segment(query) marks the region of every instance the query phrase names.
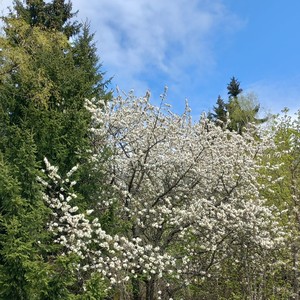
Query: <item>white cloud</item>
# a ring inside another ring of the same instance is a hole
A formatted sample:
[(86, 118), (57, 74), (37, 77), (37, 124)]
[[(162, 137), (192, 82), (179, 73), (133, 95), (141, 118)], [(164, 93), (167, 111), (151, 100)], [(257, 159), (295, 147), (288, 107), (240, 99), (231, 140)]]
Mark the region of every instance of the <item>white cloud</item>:
[[(180, 80), (192, 76), (205, 76), (216, 65), (213, 49), (213, 42), (217, 33), (223, 33), (241, 25), (241, 21), (228, 11), (221, 0), (189, 0), (129, 0), (125, 1), (119, 0), (92, 0), (88, 1), (73, 0), (73, 8), (79, 10), (79, 18), (87, 18), (91, 21), (92, 29), (96, 31), (96, 38), (98, 42), (98, 48), (105, 67), (111, 75), (115, 75), (114, 81), (127, 89), (136, 87), (135, 84), (142, 87), (147, 86), (151, 87), (151, 83), (160, 78), (178, 85), (177, 89), (180, 89)], [(161, 82), (162, 86), (167, 82)]]
[(0, 0), (0, 15), (2, 16), (6, 14), (7, 14), (8, 10), (7, 8), (12, 6), (12, 0)]
[[(244, 23), (226, 8), (224, 0), (129, 0), (125, 1), (117, 0), (72, 0), (74, 10), (79, 10), (78, 18), (82, 21), (88, 19), (91, 23), (92, 31), (96, 32), (95, 39), (104, 70), (107, 70), (107, 77), (114, 76), (113, 84), (117, 84), (126, 91), (134, 88), (138, 94), (143, 94), (149, 87), (155, 98), (163, 92), (164, 84), (169, 86), (169, 99), (183, 102), (186, 97), (191, 99), (199, 89), (198, 82), (207, 78), (217, 66), (216, 55), (214, 49), (216, 45), (215, 41), (221, 36), (223, 37), (239, 29)], [(12, 4), (12, 0), (0, 0), (0, 9)]]

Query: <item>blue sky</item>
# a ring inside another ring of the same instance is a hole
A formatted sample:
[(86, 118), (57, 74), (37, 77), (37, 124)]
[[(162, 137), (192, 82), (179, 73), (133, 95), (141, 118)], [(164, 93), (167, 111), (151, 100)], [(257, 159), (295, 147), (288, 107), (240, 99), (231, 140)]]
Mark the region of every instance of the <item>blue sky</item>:
[[(238, 78), (245, 92), (255, 92), (264, 112), (278, 112), (287, 105), (293, 112), (300, 107), (300, 39), (299, 35), (300, 23), (300, 0), (294, 0), (239, 0), (126, 0), (72, 0), (74, 10), (79, 10), (78, 17), (81, 21), (86, 19), (90, 21), (92, 30), (96, 33), (95, 38), (101, 61), (108, 77), (113, 76), (112, 88), (118, 85), (124, 92), (134, 89), (137, 95), (143, 95), (149, 88), (154, 102), (158, 100), (166, 85), (168, 89), (168, 102), (172, 104), (175, 110), (180, 113), (187, 98), (195, 116), (212, 108), (219, 94), (227, 99), (226, 86), (232, 76)], [(12, 3), (8, 0), (0, 0), (1, 9)]]

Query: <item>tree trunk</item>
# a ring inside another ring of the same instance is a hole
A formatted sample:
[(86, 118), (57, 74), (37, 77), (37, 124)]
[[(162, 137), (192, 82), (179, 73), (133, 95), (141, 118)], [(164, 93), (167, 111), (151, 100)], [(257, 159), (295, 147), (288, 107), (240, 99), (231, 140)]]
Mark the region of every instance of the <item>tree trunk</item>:
[(153, 278), (149, 280), (146, 283), (146, 300), (153, 300), (154, 298), (154, 289), (155, 285), (154, 284), (155, 282)]
[(142, 300), (140, 292), (140, 283), (138, 279), (134, 278), (132, 280), (133, 300)]
[(293, 292), (294, 296), (293, 299), (295, 300), (299, 300), (299, 273), (298, 268), (299, 264), (298, 253), (299, 252), (298, 249), (297, 245), (293, 244), (292, 248), (293, 260), (293, 268), (294, 272), (293, 277)]

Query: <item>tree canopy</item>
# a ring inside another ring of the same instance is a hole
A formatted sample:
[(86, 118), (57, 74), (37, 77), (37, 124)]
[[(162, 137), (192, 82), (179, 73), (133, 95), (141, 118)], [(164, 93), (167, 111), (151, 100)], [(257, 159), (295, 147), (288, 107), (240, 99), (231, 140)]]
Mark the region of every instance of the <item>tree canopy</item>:
[(228, 100), (219, 96), (211, 114), (194, 121), (188, 103), (182, 115), (175, 114), (163, 96), (158, 106), (154, 105), (149, 93), (142, 97), (135, 96), (133, 92), (112, 94), (107, 88), (109, 81), (105, 77), (89, 23), (78, 23), (70, 1), (16, 0), (9, 15), (3, 18), (3, 34), (0, 41), (0, 299), (11, 300), (46, 300), (55, 299), (86, 300), (156, 300), (289, 299), (300, 300), (299, 267), (300, 243), (299, 234), (300, 214), (299, 210), (300, 114), (291, 117), (286, 110), (283, 115), (273, 119), (263, 129), (258, 125), (267, 119), (258, 117), (260, 106), (254, 94), (244, 94), (239, 81), (233, 76), (227, 86)]
[(78, 21), (71, 21), (76, 16), (77, 12), (72, 12), (72, 5), (71, 1), (59, 0), (53, 0), (49, 2), (46, 2), (42, 0), (25, 0), (27, 1), (14, 0), (13, 12), (11, 12), (10, 16), (15, 15), (22, 19), (32, 27), (39, 27), (44, 30), (53, 30), (61, 32), (65, 34), (68, 38), (77, 34), (79, 31), (82, 24), (78, 23)]
[(245, 130), (249, 124), (259, 124), (263, 123), (267, 121), (268, 117), (260, 118), (258, 117), (260, 106), (257, 101), (255, 96), (250, 93), (245, 95), (242, 88), (240, 88), (240, 82), (234, 77), (232, 77), (230, 82), (227, 86), (228, 93), (229, 97), (226, 103), (219, 94), (217, 101), (216, 106), (213, 107), (213, 112), (209, 112), (209, 119), (214, 121), (218, 123), (219, 125), (224, 126), (241, 134)]
[[(95, 182), (99, 181), (89, 171), (89, 152), (94, 148), (89, 129), (91, 118), (90, 114), (84, 107), (86, 97), (109, 99), (111, 94), (106, 91), (106, 82), (91, 34), (87, 25), (71, 21), (73, 15), (71, 2), (55, 1), (50, 2), (38, 1), (15, 1), (13, 10), (4, 19), (3, 34), (0, 38), (0, 109), (1, 131), (0, 148), (1, 164), (0, 239), (0, 299), (68, 299), (73, 295), (82, 294), (83, 288), (80, 279), (74, 272), (75, 256), (63, 257), (62, 247), (54, 243), (54, 238), (46, 229), (51, 217), (50, 211), (43, 198), (44, 189), (36, 179), (44, 176), (42, 171), (43, 161), (46, 156), (64, 174), (77, 164), (83, 165), (76, 179), (82, 183), (78, 192), (81, 197), (81, 206), (85, 206), (87, 202), (101, 190), (100, 186), (95, 189)], [(74, 42), (69, 39), (72, 35)]]

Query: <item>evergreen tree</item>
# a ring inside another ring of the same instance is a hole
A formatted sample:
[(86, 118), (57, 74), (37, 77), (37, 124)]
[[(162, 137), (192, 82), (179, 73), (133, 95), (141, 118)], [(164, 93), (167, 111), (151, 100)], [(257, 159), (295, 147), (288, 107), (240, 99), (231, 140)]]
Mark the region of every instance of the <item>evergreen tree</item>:
[(214, 112), (209, 115), (209, 119), (215, 122), (219, 120), (226, 123), (229, 116), (230, 122), (227, 126), (228, 129), (232, 131), (236, 131), (241, 134), (245, 128), (249, 123), (253, 123), (260, 124), (266, 122), (269, 118), (256, 118), (260, 108), (260, 106), (253, 95), (254, 94), (243, 95), (242, 93), (243, 89), (240, 86), (240, 82), (234, 77), (232, 77), (230, 82), (227, 86), (228, 94), (228, 102), (224, 102), (224, 100), (219, 96), (217, 101), (217, 105), (213, 107)]
[[(33, 130), (37, 149), (38, 161), (42, 161), (45, 156), (63, 171), (67, 171), (75, 165), (83, 161), (87, 149), (91, 146), (88, 134), (88, 129), (90, 118), (84, 107), (85, 99), (94, 97), (99, 98), (109, 99), (110, 93), (105, 92), (107, 81), (103, 80), (104, 74), (100, 71), (101, 65), (96, 54), (96, 48), (93, 42), (93, 36), (89, 32), (89, 27), (84, 24), (82, 33), (75, 39), (74, 45), (71, 45), (66, 36), (58, 31), (48, 30), (40, 26), (33, 26), (23, 19), (27, 14), (15, 14), (11, 13), (10, 17), (5, 18), (5, 37), (1, 38), (2, 81), (0, 98), (1, 104), (11, 123)], [(30, 10), (31, 2), (24, 9)]]
[(94, 42), (94, 34), (90, 34), (90, 27), (89, 23), (85, 22), (82, 27), (82, 30), (73, 43), (72, 52), (75, 66), (80, 70), (81, 74), (81, 89), (83, 92), (82, 96), (89, 99), (96, 98), (100, 98), (108, 100), (111, 96), (111, 93), (105, 93), (106, 87), (110, 80), (103, 81), (104, 74), (101, 70), (102, 65), (99, 62), (99, 58), (97, 55), (97, 50), (96, 46)]
[(78, 33), (80, 29), (81, 25), (76, 21), (71, 21), (72, 18), (76, 16), (77, 12), (72, 12), (72, 4), (69, 0), (66, 4), (64, 0), (54, 0), (48, 3), (42, 0), (26, 0), (24, 4), (19, 0), (14, 0), (14, 8), (15, 12), (10, 15), (16, 13), (18, 17), (24, 20), (33, 27), (37, 26), (43, 29), (56, 30), (64, 33), (68, 38)]
[(82, 71), (75, 66), (72, 56), (72, 52), (67, 40), (63, 34), (52, 32), (44, 32), (38, 28), (31, 29), (29, 25), (20, 19), (10, 19), (5, 37), (0, 40), (3, 50), (1, 54), (3, 62), (2, 68), (3, 72), (0, 97), (2, 106), (10, 125), (14, 125), (34, 132), (34, 137), (37, 148), (37, 161), (42, 161), (46, 156), (63, 170), (67, 170), (77, 163), (79, 158), (78, 152), (88, 147), (87, 130), (89, 122), (89, 116), (84, 107), (84, 101), (80, 76)]
[(228, 93), (230, 100), (231, 98), (235, 98), (244, 90), (240, 88), (240, 82), (234, 77), (232, 77), (230, 82), (227, 86)]
[(213, 120), (214, 121), (221, 121), (224, 123), (228, 122), (227, 121), (227, 108), (226, 104), (219, 94), (217, 101), (216, 106), (213, 107), (213, 111), (215, 112), (209, 114), (209, 119)]
[[(0, 175), (0, 299), (69, 299), (74, 295), (83, 293), (82, 284), (88, 280), (89, 276), (79, 278), (74, 269), (76, 265), (76, 257), (62, 256), (62, 247), (54, 243), (54, 237), (47, 230), (47, 224), (51, 216), (45, 206), (42, 194), (43, 189), (37, 181), (37, 177), (44, 177), (40, 170), (44, 166), (42, 162), (45, 156), (64, 174), (77, 164), (82, 166), (77, 179), (84, 183), (78, 192), (78, 207), (85, 208), (93, 195), (99, 193), (100, 186), (96, 188), (95, 182), (101, 181), (89, 171), (89, 157), (93, 145), (90, 138), (89, 127), (91, 121), (90, 114), (84, 107), (86, 97), (92, 97), (109, 99), (110, 94), (105, 91), (106, 85), (93, 40), (93, 36), (89, 32), (88, 26), (84, 25), (81, 34), (75, 35), (82, 25), (69, 21), (74, 15), (71, 11), (72, 4), (54, 0), (50, 3), (34, 0), (23, 4), (19, 1), (15, 1), (15, 9), (4, 19), (4, 35), (0, 37), (0, 162), (1, 166)], [(69, 36), (74, 36), (75, 42), (71, 45)], [(92, 282), (99, 280), (91, 278)]]
[(24, 299), (33, 300), (62, 298), (67, 299), (75, 279), (72, 270), (71, 259), (61, 256), (61, 247), (53, 243), (53, 238), (46, 229), (46, 225), (49, 220), (49, 210), (45, 205), (42, 195), (42, 190), (36, 179), (41, 173), (36, 158), (36, 147), (32, 135), (29, 131), (25, 131), (13, 125), (9, 131), (11, 135), (10, 139), (9, 148), (4, 155), (0, 153), (0, 225), (0, 299)]

